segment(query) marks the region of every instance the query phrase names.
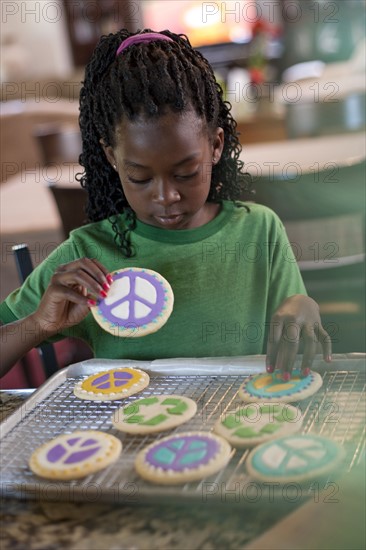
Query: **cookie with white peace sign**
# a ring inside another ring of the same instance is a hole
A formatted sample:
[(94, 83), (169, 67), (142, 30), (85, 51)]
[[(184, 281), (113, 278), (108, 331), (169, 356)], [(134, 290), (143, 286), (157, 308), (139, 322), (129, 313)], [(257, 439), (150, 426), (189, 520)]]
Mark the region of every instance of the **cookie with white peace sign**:
[(127, 397), (139, 392), (146, 388), (149, 384), (150, 378), (148, 374), (140, 369), (129, 367), (123, 367), (100, 372), (90, 376), (78, 382), (74, 388), (74, 392), (75, 396), (85, 400), (94, 400), (109, 401)]
[(286, 436), (264, 443), (255, 448), (248, 456), (246, 466), (249, 473), (253, 478), (263, 481), (272, 482), (299, 482), (319, 478), (329, 473), (339, 465), (344, 455), (343, 449), (335, 441), (316, 435), (310, 434)]
[(39, 476), (44, 478), (58, 480), (68, 480), (81, 478), (98, 471), (108, 466), (117, 460), (122, 450), (122, 444), (120, 440), (114, 436), (106, 433), (94, 430), (86, 430), (84, 431), (76, 431), (70, 434), (63, 434), (49, 441), (34, 451), (30, 458), (29, 465), (32, 471)]
[(111, 272), (113, 280), (106, 298), (99, 300), (96, 306), (91, 308), (92, 314), (102, 328), (115, 336), (124, 337), (141, 337), (159, 330), (168, 320), (172, 312), (174, 301), (173, 291), (167, 280), (158, 273), (152, 270), (139, 268), (127, 268)]
[(117, 429), (124, 432), (138, 434), (145, 434), (158, 432), (170, 429), (186, 422), (192, 418), (196, 413), (197, 407), (196, 403), (191, 399), (183, 396), (171, 394), (159, 395), (138, 399), (116, 411), (112, 418), (112, 422)]
[(302, 426), (303, 417), (300, 409), (288, 404), (272, 403), (251, 403), (237, 408), (237, 409), (225, 412), (214, 425), (214, 431), (226, 439), (235, 447), (252, 447), (268, 440), (297, 432)]

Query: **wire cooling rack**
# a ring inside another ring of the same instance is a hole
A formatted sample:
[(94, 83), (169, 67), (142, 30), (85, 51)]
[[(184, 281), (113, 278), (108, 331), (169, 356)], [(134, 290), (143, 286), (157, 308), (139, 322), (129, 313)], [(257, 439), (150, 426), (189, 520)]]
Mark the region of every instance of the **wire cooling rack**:
[[(242, 404), (236, 393), (247, 376), (264, 370), (262, 357), (239, 358), (233, 363), (232, 358), (217, 360), (199, 360), (178, 360), (174, 366), (171, 362), (87, 361), (73, 365), (57, 373), (40, 388), (12, 415), (1, 424), (1, 492), (4, 497), (81, 501), (139, 502), (185, 499), (237, 504), (292, 503), (309, 497), (312, 492), (335, 487), (331, 477), (318, 484), (302, 485), (291, 483), (286, 488), (256, 483), (246, 474), (245, 463), (249, 450), (233, 449), (231, 459), (227, 466), (217, 474), (201, 481), (178, 486), (158, 486), (144, 481), (135, 473), (134, 464), (136, 454), (148, 444), (171, 433), (196, 430), (210, 431), (220, 415)], [(319, 359), (313, 367), (323, 375), (323, 385), (315, 395), (296, 404), (302, 411), (304, 418), (302, 433), (312, 433), (328, 437), (342, 445), (345, 450), (341, 473), (346, 472), (365, 459), (365, 358), (357, 356), (337, 356), (330, 366)], [(67, 482), (42, 480), (33, 474), (28, 467), (28, 460), (34, 449), (60, 434), (86, 429), (105, 431), (121, 439), (123, 451), (117, 462), (100, 472), (79, 480)], [(197, 413), (190, 421), (172, 430), (143, 436), (124, 434), (114, 428), (111, 419), (117, 409), (142, 397), (170, 393), (189, 397), (197, 403)], [(132, 365), (147, 371), (150, 377), (150, 384), (145, 390), (127, 399), (106, 402), (81, 400), (74, 396), (73, 390), (77, 380), (106, 369)]]

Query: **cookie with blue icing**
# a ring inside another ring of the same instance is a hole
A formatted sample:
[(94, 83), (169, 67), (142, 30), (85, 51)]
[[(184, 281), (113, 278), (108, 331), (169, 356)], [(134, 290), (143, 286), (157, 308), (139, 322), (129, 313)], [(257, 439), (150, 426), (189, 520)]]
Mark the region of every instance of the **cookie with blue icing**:
[(249, 403), (238, 407), (234, 410), (225, 412), (214, 425), (214, 432), (225, 438), (229, 443), (238, 448), (242, 447), (247, 448), (257, 445), (271, 439), (294, 433), (300, 430), (303, 420), (302, 412), (298, 408), (288, 404), (272, 403)]
[(259, 481), (284, 483), (289, 482), (300, 482), (320, 478), (334, 470), (340, 463), (344, 455), (342, 447), (332, 440), (313, 434), (300, 434), (279, 438), (262, 444), (251, 451), (246, 462), (246, 469), (251, 476)]
[(294, 369), (290, 380), (286, 382), (282, 380), (282, 372), (276, 371), (272, 374), (265, 373), (249, 376), (240, 387), (238, 394), (241, 399), (246, 402), (280, 402), (289, 403), (303, 400), (317, 392), (322, 385), (322, 378), (317, 372), (311, 371), (307, 377), (302, 377), (300, 369)]
[(231, 455), (231, 447), (226, 440), (212, 433), (195, 431), (178, 433), (157, 440), (138, 453), (135, 462), (136, 471), (141, 477), (151, 482), (166, 485), (174, 485), (202, 479), (219, 471), (229, 462)]
[(97, 304), (90, 309), (98, 324), (105, 330), (117, 337), (141, 337), (152, 333), (160, 329), (167, 321), (172, 313), (174, 301), (174, 295), (170, 284), (163, 276), (152, 270), (132, 267), (115, 271), (111, 273), (113, 281), (106, 297), (99, 300)]

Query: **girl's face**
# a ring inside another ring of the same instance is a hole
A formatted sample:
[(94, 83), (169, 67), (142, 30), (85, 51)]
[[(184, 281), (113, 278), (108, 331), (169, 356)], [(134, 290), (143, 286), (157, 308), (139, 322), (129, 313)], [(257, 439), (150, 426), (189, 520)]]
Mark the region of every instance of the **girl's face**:
[(220, 205), (206, 202), (210, 189), (212, 165), (218, 162), (222, 153), (224, 141), (224, 132), (222, 128), (217, 128), (213, 135), (209, 136), (200, 118), (192, 111), (181, 114), (170, 112), (156, 119), (142, 119), (132, 122), (125, 119), (116, 129), (116, 147), (103, 147), (110, 163), (116, 166), (127, 201), (139, 220), (147, 224), (168, 229), (189, 229), (204, 225), (216, 216)]

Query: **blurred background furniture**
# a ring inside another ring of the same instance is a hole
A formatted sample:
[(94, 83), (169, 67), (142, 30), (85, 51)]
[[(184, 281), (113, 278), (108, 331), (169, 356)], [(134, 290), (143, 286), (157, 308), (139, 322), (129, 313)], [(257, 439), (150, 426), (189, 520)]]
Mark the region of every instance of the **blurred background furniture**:
[[(366, 154), (364, 133), (360, 134), (328, 136), (310, 139), (289, 140), (273, 144), (269, 147), (264, 144), (246, 146), (242, 155), (248, 171), (252, 174), (255, 193), (251, 200), (270, 207), (279, 215), (285, 226), (309, 295), (319, 303), (323, 324), (332, 337), (334, 353), (344, 353), (354, 351), (364, 352), (366, 347), (365, 296), (365, 196), (364, 186), (366, 171), (365, 159)], [(286, 262), (286, 250), (282, 258)]]
[(77, 165), (82, 149), (81, 135), (79, 129), (74, 126), (60, 125), (51, 124), (39, 126), (35, 131), (35, 136), (38, 142), (42, 155), (43, 163), (44, 167), (51, 166), (63, 168), (73, 167), (72, 171), (63, 170), (59, 178), (46, 181), (47, 186), (54, 200), (60, 216), (64, 239), (69, 236), (70, 231), (84, 224), (86, 216), (85, 211), (87, 196), (86, 192), (79, 184), (75, 178), (77, 171), (82, 172), (82, 168)]

